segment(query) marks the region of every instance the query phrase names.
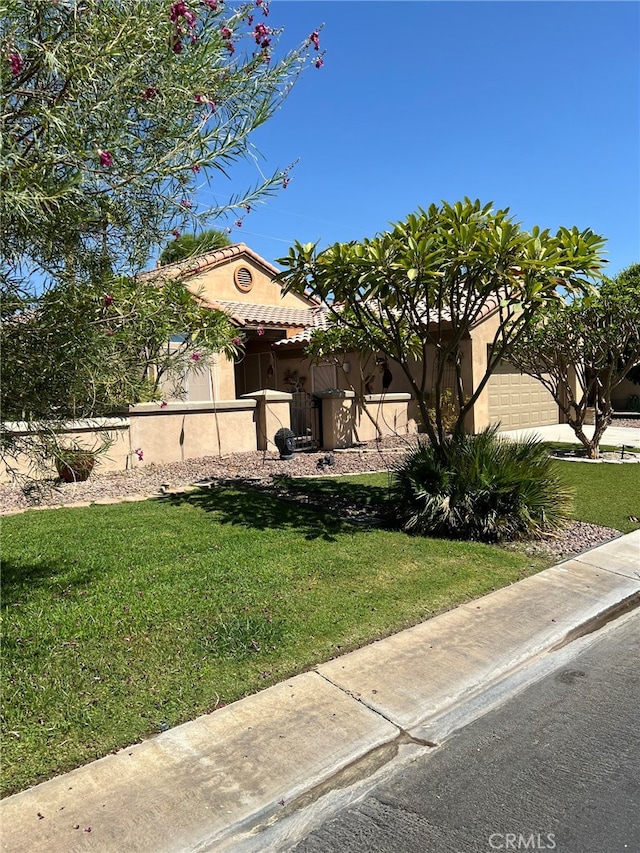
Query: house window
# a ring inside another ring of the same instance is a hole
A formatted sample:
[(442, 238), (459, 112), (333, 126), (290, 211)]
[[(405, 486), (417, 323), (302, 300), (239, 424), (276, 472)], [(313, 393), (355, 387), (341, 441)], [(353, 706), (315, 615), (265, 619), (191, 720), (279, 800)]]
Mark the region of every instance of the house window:
[(242, 292), (246, 293), (250, 291), (253, 285), (253, 279), (251, 271), (246, 267), (237, 267), (234, 272), (234, 281), (237, 288)]

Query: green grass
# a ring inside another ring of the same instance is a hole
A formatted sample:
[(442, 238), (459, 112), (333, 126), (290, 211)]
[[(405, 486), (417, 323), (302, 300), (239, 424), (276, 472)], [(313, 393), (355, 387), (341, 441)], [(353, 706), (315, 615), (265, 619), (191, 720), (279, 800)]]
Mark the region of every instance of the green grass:
[[(290, 490), (311, 492), (335, 507), (330, 516), (258, 493), (223, 488), (143, 503), (31, 512), (3, 519), (3, 793), (14, 792), (246, 695), (337, 655), (536, 572), (545, 565), (542, 559), (481, 544), (424, 539), (382, 529), (358, 530), (341, 522), (341, 507), (354, 502), (378, 512), (389, 495), (387, 473), (289, 482)], [(574, 518), (627, 532), (640, 526), (628, 516), (640, 517), (640, 466), (558, 462), (562, 475), (576, 491)]]
[[(615, 529), (627, 533), (640, 527), (640, 523), (632, 521), (631, 518), (640, 518), (640, 463), (616, 464), (557, 461), (556, 465), (567, 485), (575, 491), (572, 519)], [(294, 492), (306, 492), (312, 496), (322, 496), (323, 500), (335, 501), (336, 507), (352, 501), (376, 510), (383, 510), (388, 495), (389, 475), (385, 473), (376, 473), (337, 478), (293, 480), (286, 487)]]
[(544, 562), (484, 545), (411, 538), (395, 531), (354, 529), (329, 516), (257, 493), (224, 488), (144, 503), (31, 512), (3, 519), (3, 670), (4, 704), (3, 792), (11, 793), (251, 693), (327, 659), (539, 570)]
[(587, 463), (564, 461), (557, 463), (567, 484), (575, 490), (573, 518), (577, 520), (611, 528), (627, 533), (640, 527), (640, 523), (631, 519), (640, 519), (640, 464), (636, 463), (625, 464)]

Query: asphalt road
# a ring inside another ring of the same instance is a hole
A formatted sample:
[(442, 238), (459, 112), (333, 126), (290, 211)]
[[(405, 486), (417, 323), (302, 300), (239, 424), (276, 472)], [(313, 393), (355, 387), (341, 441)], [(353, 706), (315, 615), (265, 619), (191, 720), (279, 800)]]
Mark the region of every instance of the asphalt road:
[(640, 609), (601, 630), (595, 642), (557, 670), (452, 737), (439, 748), (408, 765), (366, 797), (317, 828), (293, 848), (298, 853), (482, 853), (513, 850), (554, 850), (558, 853), (640, 853)]

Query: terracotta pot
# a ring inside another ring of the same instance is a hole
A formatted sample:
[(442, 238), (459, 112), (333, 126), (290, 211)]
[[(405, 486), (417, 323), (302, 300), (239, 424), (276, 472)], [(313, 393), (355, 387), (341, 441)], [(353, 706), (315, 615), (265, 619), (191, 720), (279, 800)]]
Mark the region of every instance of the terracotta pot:
[(60, 479), (69, 483), (78, 482), (87, 480), (95, 464), (95, 455), (81, 451), (71, 452), (65, 455), (64, 460), (59, 458), (55, 460), (57, 469)]

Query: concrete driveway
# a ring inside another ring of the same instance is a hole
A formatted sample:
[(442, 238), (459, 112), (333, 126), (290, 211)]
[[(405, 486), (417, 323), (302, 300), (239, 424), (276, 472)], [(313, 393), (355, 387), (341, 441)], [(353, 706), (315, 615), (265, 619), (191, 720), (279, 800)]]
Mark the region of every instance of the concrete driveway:
[[(544, 441), (580, 444), (571, 428), (566, 424), (558, 424), (524, 429), (500, 431), (500, 434), (517, 440), (534, 435)], [(619, 447), (622, 445), (640, 448), (640, 420), (637, 427), (625, 427), (609, 426), (605, 432), (601, 444)], [(590, 438), (593, 433), (594, 426), (585, 426), (584, 431)]]

